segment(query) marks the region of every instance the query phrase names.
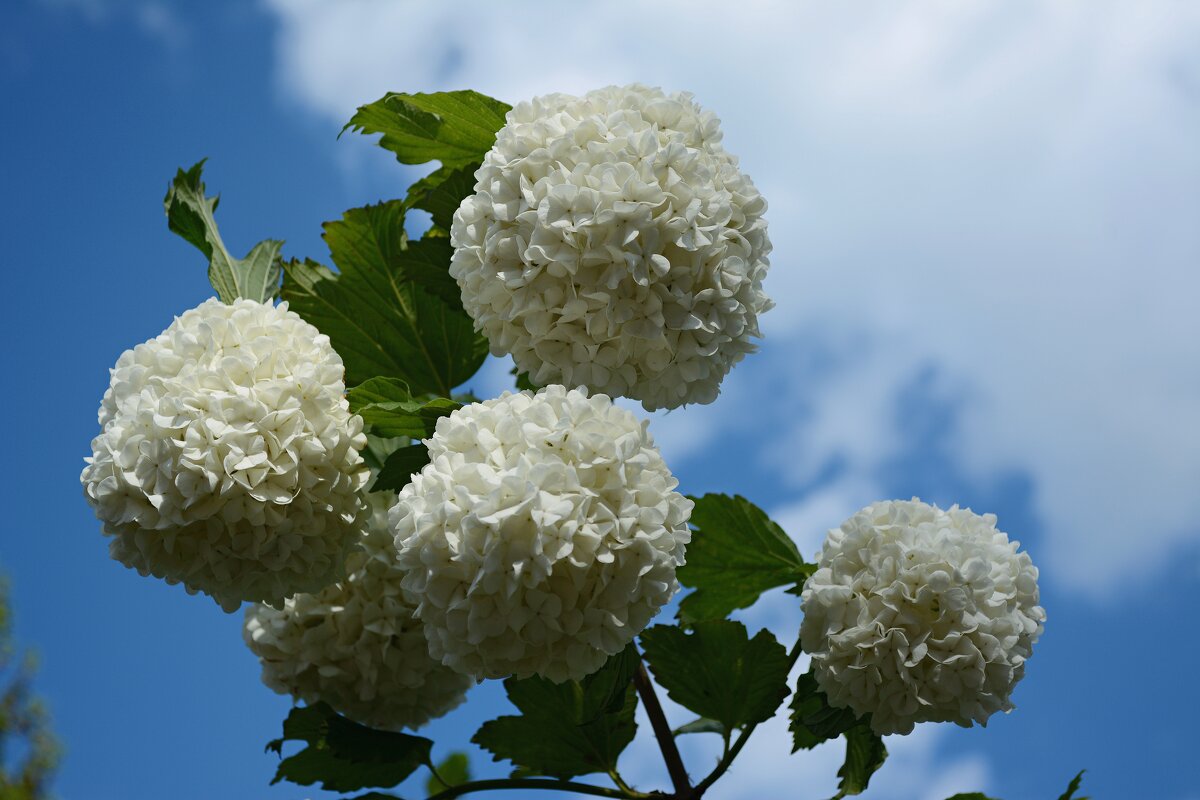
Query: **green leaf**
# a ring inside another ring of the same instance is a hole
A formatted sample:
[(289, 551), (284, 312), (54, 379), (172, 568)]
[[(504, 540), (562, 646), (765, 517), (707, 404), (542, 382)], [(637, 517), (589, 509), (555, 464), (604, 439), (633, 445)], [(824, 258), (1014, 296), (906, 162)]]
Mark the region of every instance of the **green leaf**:
[(377, 376), (397, 378), (406, 382), (414, 395), (430, 394), (448, 396), (453, 388), (468, 379), (479, 368), (487, 354), (487, 341), (474, 332), (473, 323), (460, 306), (455, 308), (414, 280), (405, 267), (421, 261), (407, 253), (408, 244), (403, 228), (403, 203), (391, 201), (348, 211), (341, 221), (325, 223), (325, 237), (339, 274), (311, 261), (286, 263), (283, 295), (294, 310), (328, 336), (346, 365), (347, 383), (352, 386)]
[(398, 448), (386, 458), (371, 488), (371, 492), (384, 491), (399, 491), (411, 482), (412, 476), (420, 471), (430, 460), (427, 448), (424, 444), (419, 443)]
[(517, 391), (532, 391), (536, 392), (540, 387), (535, 386), (529, 378), (528, 373), (518, 371), (518, 368), (514, 366), (509, 373), (514, 376)]
[(371, 729), (340, 716), (323, 702), (302, 708), (293, 708), (283, 725), (283, 737), (269, 743), (266, 748), (281, 755), (284, 741), (302, 741), (307, 744), (303, 750), (282, 760), (271, 784), (284, 780), (301, 785), (321, 784), (321, 788), (331, 791), (353, 791), (367, 787), (390, 787), (399, 784), (419, 766), (429, 764), (433, 742), (422, 737)]
[(949, 800), (997, 800), (980, 792), (972, 792), (970, 793), (960, 793), (946, 799)]
[(239, 260), (230, 255), (220, 236), (214, 213), (219, 203), (219, 197), (206, 197), (204, 184), (201, 179), (205, 158), (187, 170), (179, 169), (167, 192), (164, 203), (169, 229), (199, 249), (209, 261), (209, 279), (220, 300), (229, 304), (241, 298), (267, 303), (278, 295), (280, 278), (280, 252), (283, 241), (265, 240), (255, 245), (244, 259)]
[(510, 678), (504, 683), (510, 701), (521, 711), (521, 716), (503, 716), (485, 723), (471, 740), (492, 753), (495, 760), (509, 759), (523, 775), (537, 774), (566, 778), (615, 769), (619, 755), (634, 737), (636, 729), (634, 718), (637, 700), (632, 681), (638, 663), (636, 649), (631, 645), (621, 653), (611, 657), (601, 669), (580, 681), (567, 681), (559, 684), (537, 677), (519, 680)]
[(1071, 780), (1067, 789), (1057, 800), (1090, 800), (1086, 797), (1075, 798), (1075, 792), (1079, 791), (1083, 775), (1086, 770), (1082, 770)]
[(788, 693), (787, 678), (790, 663), (787, 652), (765, 628), (750, 639), (742, 623), (723, 620), (697, 622), (689, 633), (679, 627), (659, 625), (642, 632), (641, 640), (646, 659), (657, 681), (674, 701), (703, 717), (717, 721), (729, 730), (769, 719)]
[[(790, 728), (793, 734), (793, 753), (802, 748), (809, 749), (825, 741), (836, 738), (861, 723), (850, 709), (834, 708), (829, 705), (826, 695), (820, 689), (811, 670), (799, 677), (791, 705), (792, 710)], [(869, 725), (869, 718), (863, 717), (864, 722)]]
[(680, 583), (696, 590), (683, 599), (679, 611), (679, 619), (686, 624), (705, 619), (722, 619), (734, 610), (752, 605), (764, 591), (781, 585), (802, 583), (816, 567), (804, 561), (792, 540), (760, 509), (741, 496), (710, 494), (693, 499), (696, 504), (690, 521), (696, 529), (687, 550), (687, 563), (676, 573)]
[(446, 789), (469, 782), (471, 778), (469, 759), (465, 752), (453, 752), (439, 763), (436, 769), (436, 773), (430, 776), (426, 784), (427, 794), (433, 795)]
[(443, 231), (449, 231), (453, 216), (464, 198), (473, 194), (476, 181), (474, 176), (481, 163), (476, 161), (457, 168), (442, 167), (420, 179), (410, 186), (405, 202), (408, 207), (421, 209), (430, 213), (434, 227)]
[(382, 437), (407, 437), (415, 439), (427, 438), (433, 435), (437, 420), (462, 407), (461, 403), (445, 398), (421, 399), (413, 397), (404, 381), (393, 378), (373, 378), (348, 391), (348, 397), (351, 410), (360, 415), (375, 435)]
[(464, 314), (460, 287), (448, 270), (453, 251), (449, 238), (425, 238), (409, 242), (407, 247), (397, 259), (397, 265), (406, 279), (421, 287), (425, 291), (446, 303), (450, 308)]
[(436, 160), (446, 167), (455, 168), (479, 162), (494, 143), (497, 131), (504, 125), (505, 115), (510, 108), (507, 104), (470, 90), (425, 94), (390, 93), (377, 101), (360, 107), (343, 130), (351, 129), (366, 134), (383, 134), (378, 144), (394, 153), (398, 161), (405, 164), (418, 164)]
[(840, 778), (839, 791), (834, 800), (861, 793), (866, 790), (871, 777), (883, 764), (887, 756), (887, 751), (880, 736), (874, 734), (867, 725), (858, 725), (846, 732), (846, 755), (844, 763), (838, 773)]
[(698, 733), (715, 733), (725, 736), (728, 732), (725, 726), (721, 723), (715, 720), (701, 717), (676, 729), (671, 733), (675, 736)]

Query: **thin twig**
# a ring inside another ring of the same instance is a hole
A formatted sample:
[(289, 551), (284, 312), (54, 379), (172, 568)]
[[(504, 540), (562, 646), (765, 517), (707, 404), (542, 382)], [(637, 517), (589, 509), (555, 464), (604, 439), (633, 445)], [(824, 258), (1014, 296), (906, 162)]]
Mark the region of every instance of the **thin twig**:
[(670, 727), (664, 715), (644, 663), (639, 662), (634, 678), (634, 683), (651, 723), (672, 782), (676, 798), (692, 797), (692, 787), (684, 765), (678, 750)]

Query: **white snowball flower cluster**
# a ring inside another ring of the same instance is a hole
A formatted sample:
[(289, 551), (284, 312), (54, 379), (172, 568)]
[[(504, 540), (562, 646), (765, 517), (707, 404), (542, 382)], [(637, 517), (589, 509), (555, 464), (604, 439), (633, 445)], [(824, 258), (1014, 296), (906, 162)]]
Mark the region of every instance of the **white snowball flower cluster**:
[(430, 659), (426, 638), (399, 586), (404, 573), (397, 564), (395, 545), (386, 518), (394, 494), (379, 492), (368, 497), (373, 513), (360, 550), (349, 555), (346, 578), (316, 594), (301, 594), (289, 599), (281, 610), (260, 604), (247, 607), (243, 636), (248, 646), (261, 659), (263, 683), (281, 694), (289, 694), (310, 704), (322, 700), (346, 716), (368, 726), (384, 729), (416, 728), (460, 705), (473, 681)]
[(497, 355), (509, 353), (538, 386), (558, 383), (640, 400), (648, 410), (714, 401), (725, 373), (755, 347), (751, 339), (760, 336), (758, 317), (773, 305), (762, 289), (770, 250), (762, 196), (722, 146), (718, 118), (695, 103), (691, 95), (637, 86), (603, 88), (578, 97), (554, 93), (513, 107), (476, 176), (475, 194), (466, 198), (454, 216), (450, 237), (456, 249), (450, 269), (461, 289), (463, 304)]
[(683, 562), (692, 502), (674, 490), (677, 485), (641, 421), (603, 396), (553, 385), (536, 393), (509, 394), (465, 407), (440, 420), (428, 444), (431, 461), (402, 491), (389, 517), (406, 574), (401, 585), (425, 627), (432, 657), (462, 673), (480, 678), (540, 675), (556, 682), (583, 678), (631, 641), (677, 590), (676, 569)]
[(210, 595), (228, 612), (245, 600), (278, 603), (295, 592), (317, 591), (339, 575), (347, 549), (358, 539), (367, 510), (359, 493), (369, 475), (359, 452), (365, 445), (361, 418), (350, 414), (344, 394), (344, 368), (326, 337), (282, 304), (275, 306), (243, 299), (227, 305), (213, 298), (177, 318), (161, 335), (121, 354), (99, 411), (101, 429), (80, 479), (110, 541), (111, 555), (129, 567)]
[(917, 722), (950, 721), (966, 727), (985, 723), (992, 713), (1013, 709), (1009, 697), (1042, 630), (1046, 612), (1038, 605), (1037, 571), (1027, 554), (995, 527), (996, 517), (953, 507), (946, 511), (915, 500), (880, 502), (865, 508), (827, 535), (814, 575), (803, 586), (801, 643), (812, 658), (812, 668), (831, 705), (871, 715), (871, 726), (877, 734), (910, 733)]

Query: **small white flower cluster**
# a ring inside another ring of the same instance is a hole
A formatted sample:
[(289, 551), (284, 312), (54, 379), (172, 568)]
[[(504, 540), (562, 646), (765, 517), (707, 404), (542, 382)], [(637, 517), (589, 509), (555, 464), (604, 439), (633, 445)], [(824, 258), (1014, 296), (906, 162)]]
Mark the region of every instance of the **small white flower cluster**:
[(1038, 573), (1028, 556), (995, 527), (996, 517), (953, 507), (946, 511), (916, 500), (873, 503), (828, 534), (816, 570), (803, 587), (801, 640), (818, 682), (832, 706), (852, 709), (858, 715), (870, 713), (872, 729), (878, 734), (909, 733), (917, 722), (951, 721), (965, 727), (986, 721), (992, 713), (1013, 709), (1009, 697), (1042, 630), (1046, 612), (1039, 606)]
[(475, 194), (466, 198), (454, 216), (450, 239), (456, 248), (450, 270), (461, 288), (463, 304), (497, 355), (509, 353), (537, 385), (563, 384), (640, 400), (648, 410), (713, 401), (728, 370), (756, 347), (751, 339), (760, 336), (758, 317), (773, 305), (762, 289), (770, 250), (762, 196), (722, 146), (718, 119), (685, 93), (666, 95), (661, 90), (635, 85), (600, 89), (578, 98), (555, 93), (513, 107), (476, 176)]
[(344, 365), (325, 337), (288, 308), (241, 299), (230, 305), (211, 299), (178, 317), (161, 335), (122, 354), (114, 369), (98, 415), (101, 428), (81, 476), (85, 493), (103, 524), (113, 557), (132, 568), (210, 595), (228, 612), (247, 600), (278, 604), (293, 593), (319, 590), (340, 575), (347, 549), (359, 538), (366, 511), (360, 492), (369, 474), (359, 453), (365, 445), (361, 418), (350, 414), (344, 394)]
[(440, 420), (428, 444), (431, 461), (401, 493), (389, 516), (405, 577), (401, 586), (425, 628), (432, 656), (457, 671), (480, 678), (540, 675), (556, 682), (583, 678), (631, 641), (678, 589), (674, 571), (683, 561), (692, 502), (675, 491), (677, 484), (641, 422), (606, 397), (555, 385), (538, 392), (511, 394), (465, 407)]
[(423, 629), (413, 615), (413, 606), (404, 599), (400, 586), (404, 573), (397, 565), (395, 545), (387, 523), (388, 506), (395, 498), (390, 492), (368, 495), (373, 514), (362, 542), (362, 550), (352, 553), (347, 561), (347, 578), (315, 594), (300, 594), (288, 600), (281, 610), (259, 604), (247, 607), (243, 636), (248, 646), (261, 660), (263, 682), (275, 691), (312, 703), (323, 701), (345, 716), (368, 726), (384, 729), (416, 728), (460, 705), (473, 681), (430, 659)]

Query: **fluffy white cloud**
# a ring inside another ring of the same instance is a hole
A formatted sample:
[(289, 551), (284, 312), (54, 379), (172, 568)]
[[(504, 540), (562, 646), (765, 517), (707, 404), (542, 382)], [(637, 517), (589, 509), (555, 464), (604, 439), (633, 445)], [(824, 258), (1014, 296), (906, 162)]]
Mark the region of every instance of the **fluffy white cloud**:
[[(780, 309), (764, 318), (770, 357), (787, 371), (792, 338), (830, 330), (845, 343), (845, 362), (819, 392), (793, 387), (811, 407), (791, 433), (777, 438), (799, 486), (832, 452), (844, 457), (851, 483), (868, 481), (895, 446), (894, 397), (930, 362), (970, 389), (955, 447), (967, 469), (983, 478), (1001, 468), (1026, 470), (1036, 480), (1036, 509), (1049, 534), (1038, 555), (1051, 582), (1099, 595), (1121, 569), (1131, 539), (1148, 564), (1164, 563), (1173, 546), (1199, 534), (1200, 427), (1194, 416), (1200, 400), (1200, 317), (1190, 307), (1200, 288), (1200, 149), (1193, 140), (1200, 114), (1200, 7), (1171, 2), (956, 3), (945, 0), (902, 5), (747, 2), (715, 23), (695, 2), (611, 3), (598, 8), (548, 2), (527, 2), (518, 16), (499, 3), (399, 4), (358, 0), (266, 0), (282, 24), (277, 51), (279, 80), (288, 94), (307, 108), (342, 122), (356, 105), (392, 89), (433, 90), (469, 86), (509, 100), (636, 80), (694, 92), (724, 119), (727, 145), (767, 196), (776, 264), (766, 285)], [(712, 410), (725, 425), (755, 393), (735, 368)], [(670, 460), (672, 439), (698, 453), (696, 409), (668, 420), (660, 437)], [(531, 49), (531, 34), (552, 30), (554, 38)]]

